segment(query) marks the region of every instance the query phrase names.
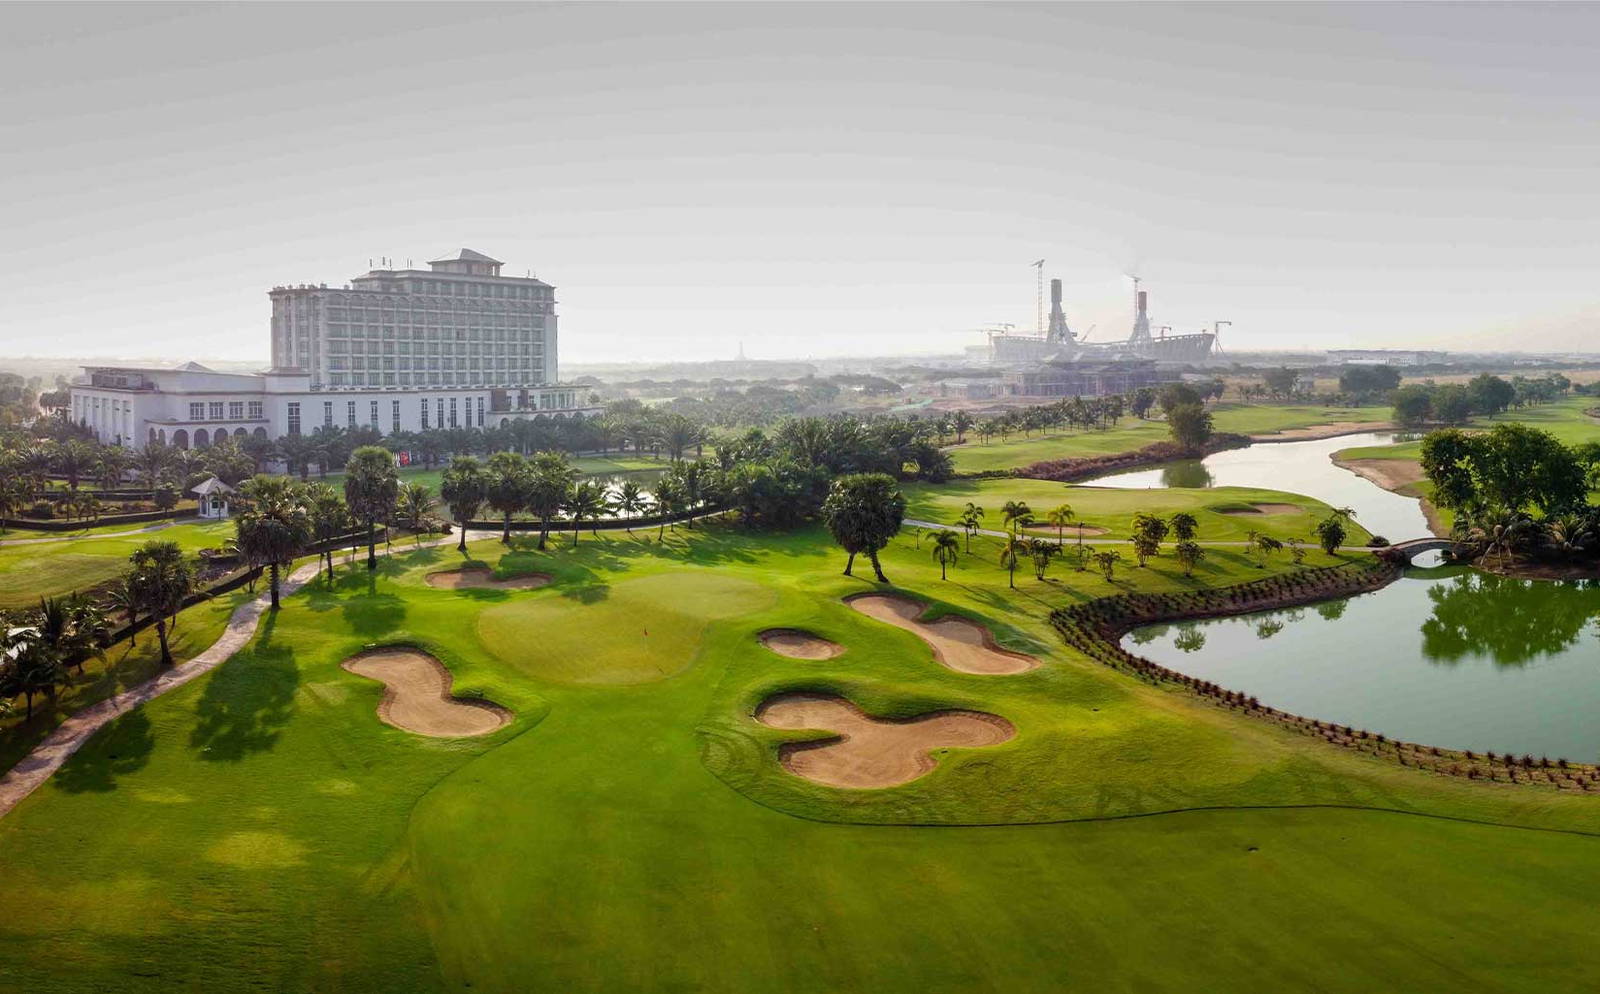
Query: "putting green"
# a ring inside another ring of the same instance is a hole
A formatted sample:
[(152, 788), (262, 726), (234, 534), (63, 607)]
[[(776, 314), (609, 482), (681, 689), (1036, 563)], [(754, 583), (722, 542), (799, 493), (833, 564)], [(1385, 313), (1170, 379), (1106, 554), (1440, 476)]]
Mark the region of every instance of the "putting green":
[(583, 611), (575, 611), (571, 600), (554, 597), (515, 600), (485, 610), (478, 621), (478, 634), (488, 651), (531, 677), (558, 683), (607, 684), (637, 684), (668, 678), (688, 668), (699, 655), (708, 624), (764, 609), (775, 603), (775, 591), (747, 578), (704, 572), (677, 572), (631, 579), (612, 584), (579, 588), (576, 599), (587, 603)]

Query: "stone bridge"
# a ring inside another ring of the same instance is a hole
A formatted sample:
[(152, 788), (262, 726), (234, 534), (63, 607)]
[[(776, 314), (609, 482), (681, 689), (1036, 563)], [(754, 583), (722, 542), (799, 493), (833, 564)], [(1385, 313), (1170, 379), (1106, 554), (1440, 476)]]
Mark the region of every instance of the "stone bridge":
[(1401, 554), (1408, 564), (1419, 554), (1428, 551), (1444, 551), (1453, 549), (1456, 543), (1453, 539), (1429, 536), (1391, 544), (1388, 549)]

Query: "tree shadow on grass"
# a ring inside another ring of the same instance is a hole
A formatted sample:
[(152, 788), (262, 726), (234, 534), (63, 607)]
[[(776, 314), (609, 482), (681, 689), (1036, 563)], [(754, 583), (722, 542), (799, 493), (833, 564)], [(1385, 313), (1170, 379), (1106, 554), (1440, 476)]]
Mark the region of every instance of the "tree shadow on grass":
[(189, 741), (207, 761), (238, 761), (250, 753), (271, 750), (292, 715), (300, 677), (292, 647), (276, 646), (270, 642), (275, 620), (270, 614), (263, 620), (261, 636), (253, 646), (233, 655), (213, 672), (197, 707), (198, 720)]
[(140, 707), (114, 720), (99, 732), (91, 746), (72, 755), (53, 777), (56, 788), (72, 793), (104, 792), (116, 789), (118, 777), (137, 772), (147, 764), (154, 745), (153, 730), (144, 709)]

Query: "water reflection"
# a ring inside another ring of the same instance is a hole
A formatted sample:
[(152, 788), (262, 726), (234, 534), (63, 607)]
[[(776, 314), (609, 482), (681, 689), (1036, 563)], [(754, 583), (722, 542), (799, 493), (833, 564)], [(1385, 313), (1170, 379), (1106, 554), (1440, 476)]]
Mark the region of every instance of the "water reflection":
[(1214, 476), (1200, 460), (1182, 460), (1161, 466), (1161, 486), (1168, 488), (1189, 488), (1198, 489), (1211, 487), (1214, 482)]
[(1600, 586), (1591, 581), (1565, 583), (1519, 580), (1473, 571), (1433, 584), (1428, 590), (1433, 615), (1421, 624), (1422, 651), (1429, 660), (1451, 663), (1487, 654), (1500, 666), (1521, 666), (1539, 657), (1557, 655), (1575, 644), (1597, 612), (1595, 592)]

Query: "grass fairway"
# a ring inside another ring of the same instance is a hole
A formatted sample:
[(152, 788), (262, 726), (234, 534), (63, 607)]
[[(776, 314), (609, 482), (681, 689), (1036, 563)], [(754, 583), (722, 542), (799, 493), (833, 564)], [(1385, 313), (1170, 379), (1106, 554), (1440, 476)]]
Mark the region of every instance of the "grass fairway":
[[(974, 438), (950, 450), (957, 472), (975, 472), (1019, 468), (1040, 461), (1124, 452), (1170, 438), (1165, 421), (1140, 421), (1129, 416), (1117, 427), (1101, 431), (1069, 430), (981, 442)], [(1392, 415), (1386, 407), (1326, 407), (1318, 405), (1254, 405), (1221, 403), (1211, 406), (1216, 431), (1249, 434), (1265, 434), (1291, 429), (1346, 422), (1383, 422)]]
[(217, 547), (234, 538), (234, 525), (230, 522), (183, 523), (145, 533), (106, 537), (106, 532), (127, 531), (141, 526), (104, 526), (67, 541), (33, 542), (23, 540), (60, 537), (50, 533), (9, 531), (0, 545), (0, 610), (36, 605), (39, 598), (85, 589), (117, 577), (126, 570), (131, 552), (148, 541), (176, 541), (189, 555), (205, 547)]
[[(422, 576), (461, 562), (453, 548), (398, 552), (374, 579), (357, 570), (294, 595), (245, 650), (205, 677), (122, 718), (0, 824), (0, 872), (13, 913), (0, 924), (0, 983), (31, 991), (306, 990), (376, 991), (863, 990), (1553, 991), (1589, 985), (1600, 852), (1600, 810), (1593, 798), (1442, 780), (1359, 757), (1140, 683), (1067, 653), (1044, 624), (1048, 607), (1121, 589), (1179, 589), (1261, 576), (1234, 551), (1219, 548), (1190, 581), (1166, 558), (1106, 581), (1059, 566), (1043, 583), (1024, 570), (1010, 592), (985, 538), (942, 581), (928, 551), (903, 535), (883, 559), (899, 591), (990, 624), (1004, 646), (1039, 656), (1043, 666), (1015, 676), (973, 676), (945, 669), (917, 636), (858, 614), (841, 600), (875, 585), (839, 575), (842, 559), (819, 530), (758, 537), (717, 525), (657, 543), (615, 534), (539, 553), (478, 542), (469, 555), (506, 573), (546, 571), (555, 582), (537, 590), (435, 590)], [(754, 723), (751, 710), (768, 695), (798, 688), (843, 694), (878, 716), (966, 706), (1009, 718), (1018, 735), (1002, 745), (941, 753), (933, 773), (893, 789), (857, 792), (822, 787), (783, 772), (775, 747), (797, 735)], [(379, 685), (339, 669), (346, 656), (375, 643), (418, 644), (451, 668), (457, 695), (488, 697), (516, 713), (510, 725), (479, 740), (427, 740), (378, 722)], [(808, 630), (847, 647), (836, 659), (797, 661), (764, 649), (755, 635), (776, 625)], [(644, 629), (664, 643), (671, 665), (645, 674), (638, 663)]]
[[(1283, 540), (1294, 537), (1314, 546), (1313, 525), (1330, 510), (1323, 502), (1297, 494), (1244, 487), (1140, 489), (1124, 489), (1077, 485), (1027, 479), (993, 479), (985, 480), (958, 480), (938, 485), (910, 485), (905, 488), (908, 518), (938, 522), (960, 531), (956, 521), (969, 501), (986, 509), (982, 527), (1001, 531), (1005, 526), (1001, 511), (1007, 501), (1024, 501), (1032, 508), (1037, 523), (1030, 532), (1052, 538), (1057, 532), (1043, 522), (1046, 512), (1062, 503), (1072, 506), (1079, 522), (1104, 533), (1085, 538), (1129, 539), (1133, 514), (1145, 511), (1165, 518), (1182, 510), (1194, 514), (1199, 524), (1198, 538), (1203, 542), (1243, 542), (1251, 530)], [(1348, 544), (1359, 545), (1370, 535), (1352, 522)], [(1260, 506), (1265, 506), (1273, 513), (1259, 513)]]

